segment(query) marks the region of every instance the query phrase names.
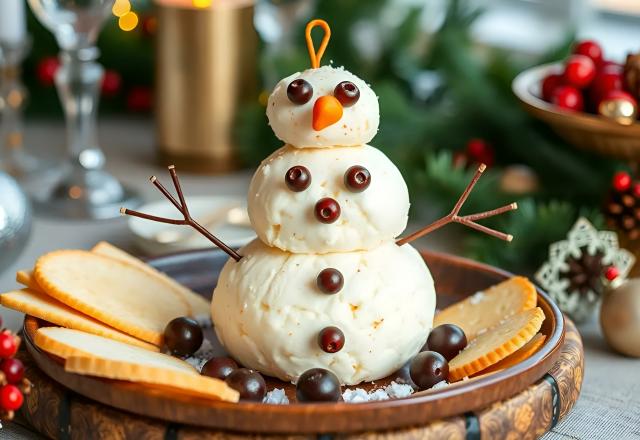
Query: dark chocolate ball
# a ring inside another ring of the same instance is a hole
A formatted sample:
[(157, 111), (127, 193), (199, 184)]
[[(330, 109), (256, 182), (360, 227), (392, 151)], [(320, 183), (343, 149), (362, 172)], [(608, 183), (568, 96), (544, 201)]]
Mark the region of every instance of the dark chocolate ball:
[(317, 220), (323, 223), (329, 224), (334, 222), (340, 217), (341, 209), (337, 201), (331, 198), (323, 198), (316, 203), (314, 211), (316, 216)]
[(266, 394), (266, 384), (264, 379), (260, 373), (246, 368), (241, 368), (235, 370), (226, 377), (225, 382), (232, 388), (239, 392), (240, 396), (240, 400), (256, 401), (261, 402)]
[(339, 351), (343, 348), (345, 341), (345, 337), (343, 332), (338, 328), (333, 326), (329, 326), (321, 330), (318, 336), (318, 341), (320, 348), (324, 351), (328, 353), (335, 353)]
[(443, 355), (447, 361), (449, 361), (459, 354), (467, 345), (467, 339), (463, 330), (458, 326), (454, 324), (443, 324), (432, 329), (432, 330), (428, 337), (427, 342), (428, 349), (439, 353)]
[(342, 391), (340, 383), (336, 375), (331, 371), (321, 368), (314, 368), (304, 372), (299, 378), (296, 384), (296, 397), (298, 402), (335, 402), (341, 400), (342, 396)]
[(357, 86), (353, 83), (349, 81), (343, 81), (336, 86), (334, 90), (334, 97), (337, 98), (344, 107), (349, 107), (353, 105), (358, 101), (360, 96), (360, 92)]
[(344, 280), (343, 276), (340, 271), (334, 268), (327, 268), (322, 270), (317, 277), (316, 284), (320, 291), (327, 294), (334, 294), (339, 292), (342, 288), (344, 284)]
[(303, 79), (300, 78), (293, 81), (288, 85), (287, 90), (287, 96), (291, 102), (297, 105), (301, 105), (307, 103), (311, 98), (313, 94), (313, 89), (310, 83)]
[(164, 341), (171, 354), (175, 356), (185, 357), (194, 354), (200, 347), (203, 341), (203, 332), (198, 322), (191, 318), (187, 317), (178, 317), (169, 322), (165, 328), (164, 333)]
[(411, 362), (410, 369), (410, 374), (411, 378), (418, 388), (422, 390), (430, 388), (439, 382), (448, 380), (449, 368), (447, 360), (439, 353), (432, 351), (424, 351), (417, 354)]
[(311, 182), (311, 173), (306, 167), (299, 165), (292, 167), (286, 172), (285, 177), (285, 181), (287, 186), (290, 190), (295, 192), (299, 192), (303, 191), (308, 188)]
[(345, 185), (350, 191), (355, 192), (361, 192), (365, 190), (370, 185), (371, 181), (371, 176), (369, 171), (364, 167), (356, 165), (349, 168), (346, 172), (344, 177), (344, 181)]
[(223, 380), (230, 374), (235, 370), (238, 369), (238, 365), (233, 359), (226, 357), (213, 357), (206, 362), (203, 366), (201, 372), (202, 375)]

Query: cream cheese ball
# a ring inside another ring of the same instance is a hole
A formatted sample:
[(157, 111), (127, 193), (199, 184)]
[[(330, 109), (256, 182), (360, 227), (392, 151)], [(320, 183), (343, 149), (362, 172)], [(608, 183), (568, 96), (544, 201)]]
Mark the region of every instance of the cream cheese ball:
[[(435, 307), (435, 295), (432, 277), (420, 254), (409, 245), (398, 246), (394, 243), (386, 243), (370, 251), (316, 255), (287, 253), (267, 246), (259, 240), (255, 240), (239, 251), (243, 257), (240, 261), (229, 260), (222, 270), (212, 301), (212, 316), (217, 337), (232, 357), (245, 366), (286, 381), (295, 381), (305, 370), (320, 367), (333, 371), (343, 384), (351, 385), (383, 378), (393, 373), (417, 353), (424, 344), (432, 325)], [(344, 347), (336, 353), (326, 353), (319, 347), (318, 333), (327, 326), (337, 326), (345, 335)], [(336, 268), (343, 274), (344, 286), (335, 294), (323, 293), (316, 284), (317, 275), (326, 268)]]
[[(300, 149), (285, 145), (264, 160), (254, 175), (248, 193), (248, 212), (253, 227), (257, 234), (266, 244), (295, 253), (327, 253), (370, 249), (396, 237), (406, 228), (410, 203), (407, 186), (396, 166), (378, 149), (367, 145), (360, 147), (339, 147), (328, 149)], [(306, 187), (291, 187), (291, 169), (300, 171), (307, 176)], [(323, 205), (328, 203), (340, 210), (334, 218), (323, 218)], [(356, 186), (348, 184), (350, 180), (356, 179)], [(360, 181), (358, 172), (363, 173)]]
[[(269, 98), (266, 113), (275, 135), (284, 142), (299, 148), (313, 147), (352, 146), (366, 144), (375, 136), (379, 125), (379, 106), (377, 97), (371, 88), (358, 77), (340, 67), (324, 66), (296, 73), (280, 81), (276, 86)], [(343, 99), (343, 95), (335, 89), (339, 86), (348, 88), (346, 93), (355, 94), (357, 88), (358, 98), (354, 103), (353, 98)], [(295, 90), (300, 96), (292, 95), (291, 83), (300, 80)], [(314, 112), (316, 118), (324, 121), (321, 126), (314, 128)], [(345, 86), (346, 82), (353, 84)]]

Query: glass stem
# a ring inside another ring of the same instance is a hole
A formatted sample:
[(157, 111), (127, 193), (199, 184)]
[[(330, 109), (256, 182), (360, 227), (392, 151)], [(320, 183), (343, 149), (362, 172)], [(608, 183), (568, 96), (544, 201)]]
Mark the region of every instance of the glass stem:
[(97, 170), (102, 168), (105, 160), (102, 152), (98, 145), (97, 134), (97, 112), (101, 83), (104, 71), (102, 67), (95, 61), (98, 56), (98, 48), (93, 47), (63, 51), (60, 56), (61, 64), (55, 75), (55, 83), (62, 102), (66, 120), (69, 154), (73, 162), (74, 167), (79, 167), (86, 170)]

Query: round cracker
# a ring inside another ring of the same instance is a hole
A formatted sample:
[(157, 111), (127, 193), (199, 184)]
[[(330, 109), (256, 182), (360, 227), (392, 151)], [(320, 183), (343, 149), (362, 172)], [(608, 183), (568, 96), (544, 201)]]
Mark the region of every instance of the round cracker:
[(498, 362), (520, 349), (538, 332), (545, 318), (544, 313), (541, 308), (537, 307), (517, 314), (507, 319), (498, 325), (480, 335), (469, 343), (467, 347), (449, 362), (449, 381), (454, 382), (477, 373)]
[(547, 337), (541, 333), (538, 333), (520, 349), (498, 362), (480, 372), (482, 374), (487, 374), (503, 370), (523, 361), (527, 359), (540, 349)]
[(174, 318), (188, 315), (190, 310), (182, 296), (168, 283), (134, 266), (118, 260), (82, 250), (60, 250), (43, 255), (37, 260), (34, 270), (34, 278), (44, 292), (65, 304), (121, 331), (156, 345), (161, 345), (163, 332), (166, 324)]
[(473, 295), (444, 309), (434, 316), (434, 327), (448, 323), (457, 325), (463, 329), (468, 340), (472, 340), (485, 331), (495, 326), (505, 319), (523, 311), (532, 309), (536, 306), (537, 298), (537, 293), (534, 285), (525, 277), (516, 276)]

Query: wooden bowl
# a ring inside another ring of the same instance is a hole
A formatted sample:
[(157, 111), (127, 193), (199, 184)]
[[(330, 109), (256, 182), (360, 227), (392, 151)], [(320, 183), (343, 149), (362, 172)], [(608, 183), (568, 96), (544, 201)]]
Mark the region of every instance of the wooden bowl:
[(640, 123), (637, 122), (631, 125), (624, 125), (600, 116), (583, 112), (575, 112), (565, 111), (543, 100), (540, 96), (541, 82), (549, 73), (561, 73), (563, 68), (561, 63), (552, 63), (531, 68), (522, 72), (513, 80), (512, 87), (513, 92), (521, 102), (528, 113), (547, 124), (560, 136), (575, 147), (595, 152), (608, 157), (616, 157), (620, 159), (636, 161), (640, 160)]
[[(565, 334), (565, 323), (560, 310), (542, 291), (538, 290), (538, 304), (544, 311), (546, 318), (541, 330), (547, 337), (544, 346), (530, 358), (508, 369), (486, 376), (459, 382), (441, 389), (419, 393), (407, 398), (357, 404), (337, 403), (322, 403), (281, 405), (217, 402), (129, 383), (73, 374), (64, 371), (62, 360), (41, 351), (33, 342), (34, 333), (43, 323), (32, 317), (26, 317), (24, 329), (25, 345), (39, 368), (62, 385), (84, 396), (104, 404), (133, 413), (175, 423), (218, 429), (258, 433), (284, 433), (297, 434), (351, 432), (391, 429), (418, 425), (480, 409), (519, 393), (547, 373), (559, 357)], [(500, 270), (468, 260), (443, 254), (422, 252), (435, 279), (440, 307), (508, 278), (510, 274)], [(227, 257), (219, 251), (194, 251), (150, 260), (151, 264), (199, 292), (210, 293), (221, 268)], [(294, 397), (293, 385), (280, 382), (276, 385), (285, 388), (289, 396)], [(377, 381), (378, 386), (398, 377), (394, 375), (386, 380)]]

